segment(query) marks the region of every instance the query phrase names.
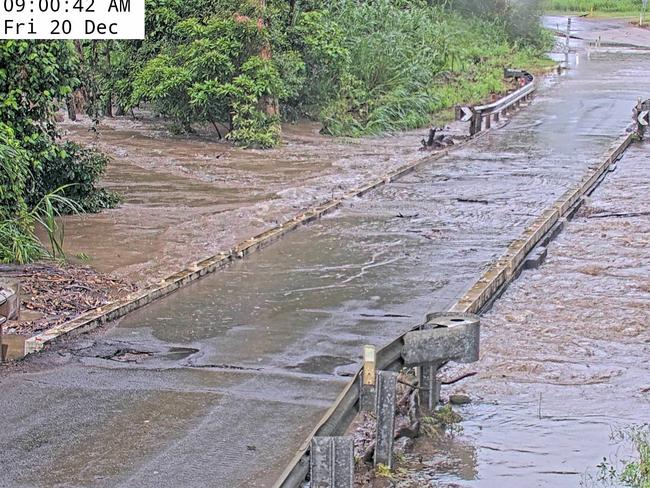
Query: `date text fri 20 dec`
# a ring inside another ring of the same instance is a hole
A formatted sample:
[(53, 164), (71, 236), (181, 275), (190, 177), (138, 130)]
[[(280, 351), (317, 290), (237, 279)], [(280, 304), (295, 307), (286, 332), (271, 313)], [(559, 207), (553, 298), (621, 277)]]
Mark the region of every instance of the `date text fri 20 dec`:
[[(82, 21), (77, 15), (100, 13), (95, 6), (95, 0), (0, 0), (1, 4), (0, 9), (8, 14), (15, 13), (23, 13), (39, 14), (56, 13), (58, 18), (61, 14), (71, 13), (75, 14), (73, 20), (64, 18), (50, 19), (51, 35), (69, 34), (72, 30), (72, 22), (79, 25)], [(27, 20), (23, 17), (20, 21), (9, 18), (2, 19), (2, 27), (5, 35), (36, 35), (36, 24), (33, 18)], [(101, 22), (86, 18), (83, 21), (83, 30), (85, 35), (117, 35), (119, 27), (118, 22)], [(131, 9), (131, 0), (110, 0), (106, 13), (129, 13)]]

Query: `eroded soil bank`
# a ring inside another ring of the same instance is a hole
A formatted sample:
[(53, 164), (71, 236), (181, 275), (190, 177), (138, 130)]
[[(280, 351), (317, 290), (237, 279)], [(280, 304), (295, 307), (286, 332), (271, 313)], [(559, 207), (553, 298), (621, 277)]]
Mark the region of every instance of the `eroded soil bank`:
[(537, 270), (524, 272), (482, 320), (481, 362), (458, 370), (480, 372), (449, 392), (467, 392), (475, 397), (472, 405), (461, 408), (463, 433), (445, 441), (420, 440), (414, 452), (408, 456), (409, 473), (399, 486), (519, 487), (523, 486), (550, 487), (600, 486), (598, 465), (606, 458), (608, 465), (616, 466), (630, 455), (629, 446), (612, 442), (611, 436), (627, 426), (647, 423), (650, 416), (650, 225), (650, 142), (632, 147), (615, 170), (596, 191), (549, 249), (547, 262)]

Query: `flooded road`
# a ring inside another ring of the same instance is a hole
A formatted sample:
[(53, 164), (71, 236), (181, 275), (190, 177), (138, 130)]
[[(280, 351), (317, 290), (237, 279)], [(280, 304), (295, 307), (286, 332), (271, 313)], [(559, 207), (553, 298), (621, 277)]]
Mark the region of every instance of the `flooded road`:
[[(614, 44), (620, 46), (638, 47), (646, 48), (650, 47), (650, 29), (636, 27), (632, 25), (632, 19), (572, 17), (572, 22), (571, 35), (586, 42), (594, 42), (598, 41), (605, 44)], [(545, 26), (563, 33), (566, 31), (567, 19), (565, 16), (545, 16), (543, 20)]]
[(633, 103), (644, 94), (649, 56), (636, 53), (603, 53), (545, 86), (531, 105), (502, 126), (461, 149), (359, 199), (349, 200), (339, 211), (293, 233), (277, 243), (131, 315), (107, 330), (69, 341), (26, 362), (2, 377), (0, 459), (0, 486), (23, 487), (266, 487), (272, 484), (344, 386), (358, 362), (363, 343), (382, 345), (420, 321), (426, 313), (450, 307), (538, 214), (593, 167), (628, 124)]
[(218, 142), (214, 136), (172, 136), (163, 122), (144, 113), (136, 121), (126, 117), (103, 120), (97, 131), (89, 130), (89, 122), (65, 122), (62, 126), (66, 138), (97, 148), (112, 157), (102, 184), (124, 196), (119, 208), (96, 214), (66, 217), (66, 252), (73, 257), (80, 252), (88, 255), (94, 268), (142, 285), (157, 282), (200, 258), (211, 256), (293, 217), (300, 212), (340, 195), (354, 187), (406, 164), (427, 157), (427, 153), (418, 150), (425, 130), (413, 131), (393, 136), (357, 139), (337, 139), (319, 134), (320, 124), (303, 121), (296, 125), (285, 125), (283, 147), (270, 150), (246, 150)]
[(610, 465), (617, 466), (630, 456), (629, 446), (613, 443), (610, 437), (626, 427), (647, 423), (650, 419), (650, 217), (650, 142), (632, 147), (557, 239), (548, 248), (547, 262), (537, 270), (524, 272), (483, 319), (481, 361), (468, 368), (480, 372), (455, 390), (468, 392), (475, 397), (473, 405), (460, 409), (464, 417), (463, 434), (441, 446), (423, 440), (415, 456), (425, 455), (425, 461), (402, 486), (519, 487), (524, 486), (549, 487), (606, 486), (595, 482), (600, 474), (597, 466), (605, 457)]

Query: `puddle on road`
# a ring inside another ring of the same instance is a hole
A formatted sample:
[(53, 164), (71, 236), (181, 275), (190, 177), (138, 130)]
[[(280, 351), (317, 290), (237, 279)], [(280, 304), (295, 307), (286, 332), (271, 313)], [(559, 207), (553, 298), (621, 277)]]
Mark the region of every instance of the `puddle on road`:
[(484, 487), (518, 488), (525, 487), (597, 487), (598, 465), (605, 459), (614, 466), (631, 456), (630, 446), (612, 442), (612, 436), (629, 426), (647, 423), (650, 418), (650, 261), (648, 254), (650, 244), (650, 171), (647, 164), (650, 152), (650, 143), (633, 147), (550, 247), (547, 262), (538, 270), (524, 272), (482, 320), (481, 362), (457, 368), (461, 371), (479, 371), (479, 375), (466, 380), (454, 389), (474, 395), (474, 404), (459, 409), (464, 417), (463, 433), (439, 443), (421, 439), (410, 459), (414, 471), (399, 486)]
[(309, 374), (338, 374), (339, 371), (347, 371), (346, 366), (351, 366), (356, 365), (356, 362), (350, 360), (350, 358), (325, 355), (319, 355), (307, 358), (303, 361), (295, 365), (286, 367), (290, 370), (294, 370)]
[(83, 362), (89, 362), (97, 363), (96, 359), (120, 363), (126, 363), (138, 365), (146, 364), (152, 367), (168, 367), (181, 366), (182, 361), (199, 352), (197, 348), (160, 345), (147, 347), (147, 346), (120, 341), (95, 341), (90, 344), (82, 342), (72, 349), (74, 356), (81, 358)]

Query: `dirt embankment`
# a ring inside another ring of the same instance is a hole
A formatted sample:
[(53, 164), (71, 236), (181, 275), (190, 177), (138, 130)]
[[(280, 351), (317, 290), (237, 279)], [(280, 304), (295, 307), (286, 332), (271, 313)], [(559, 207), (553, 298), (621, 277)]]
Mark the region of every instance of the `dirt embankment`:
[(24, 266), (0, 265), (0, 276), (18, 280), (20, 284), (21, 310), (20, 320), (7, 322), (4, 333), (29, 336), (73, 318), (86, 311), (106, 304), (135, 290), (135, 286), (125, 281), (98, 272), (87, 266), (75, 266), (51, 264), (44, 263)]

